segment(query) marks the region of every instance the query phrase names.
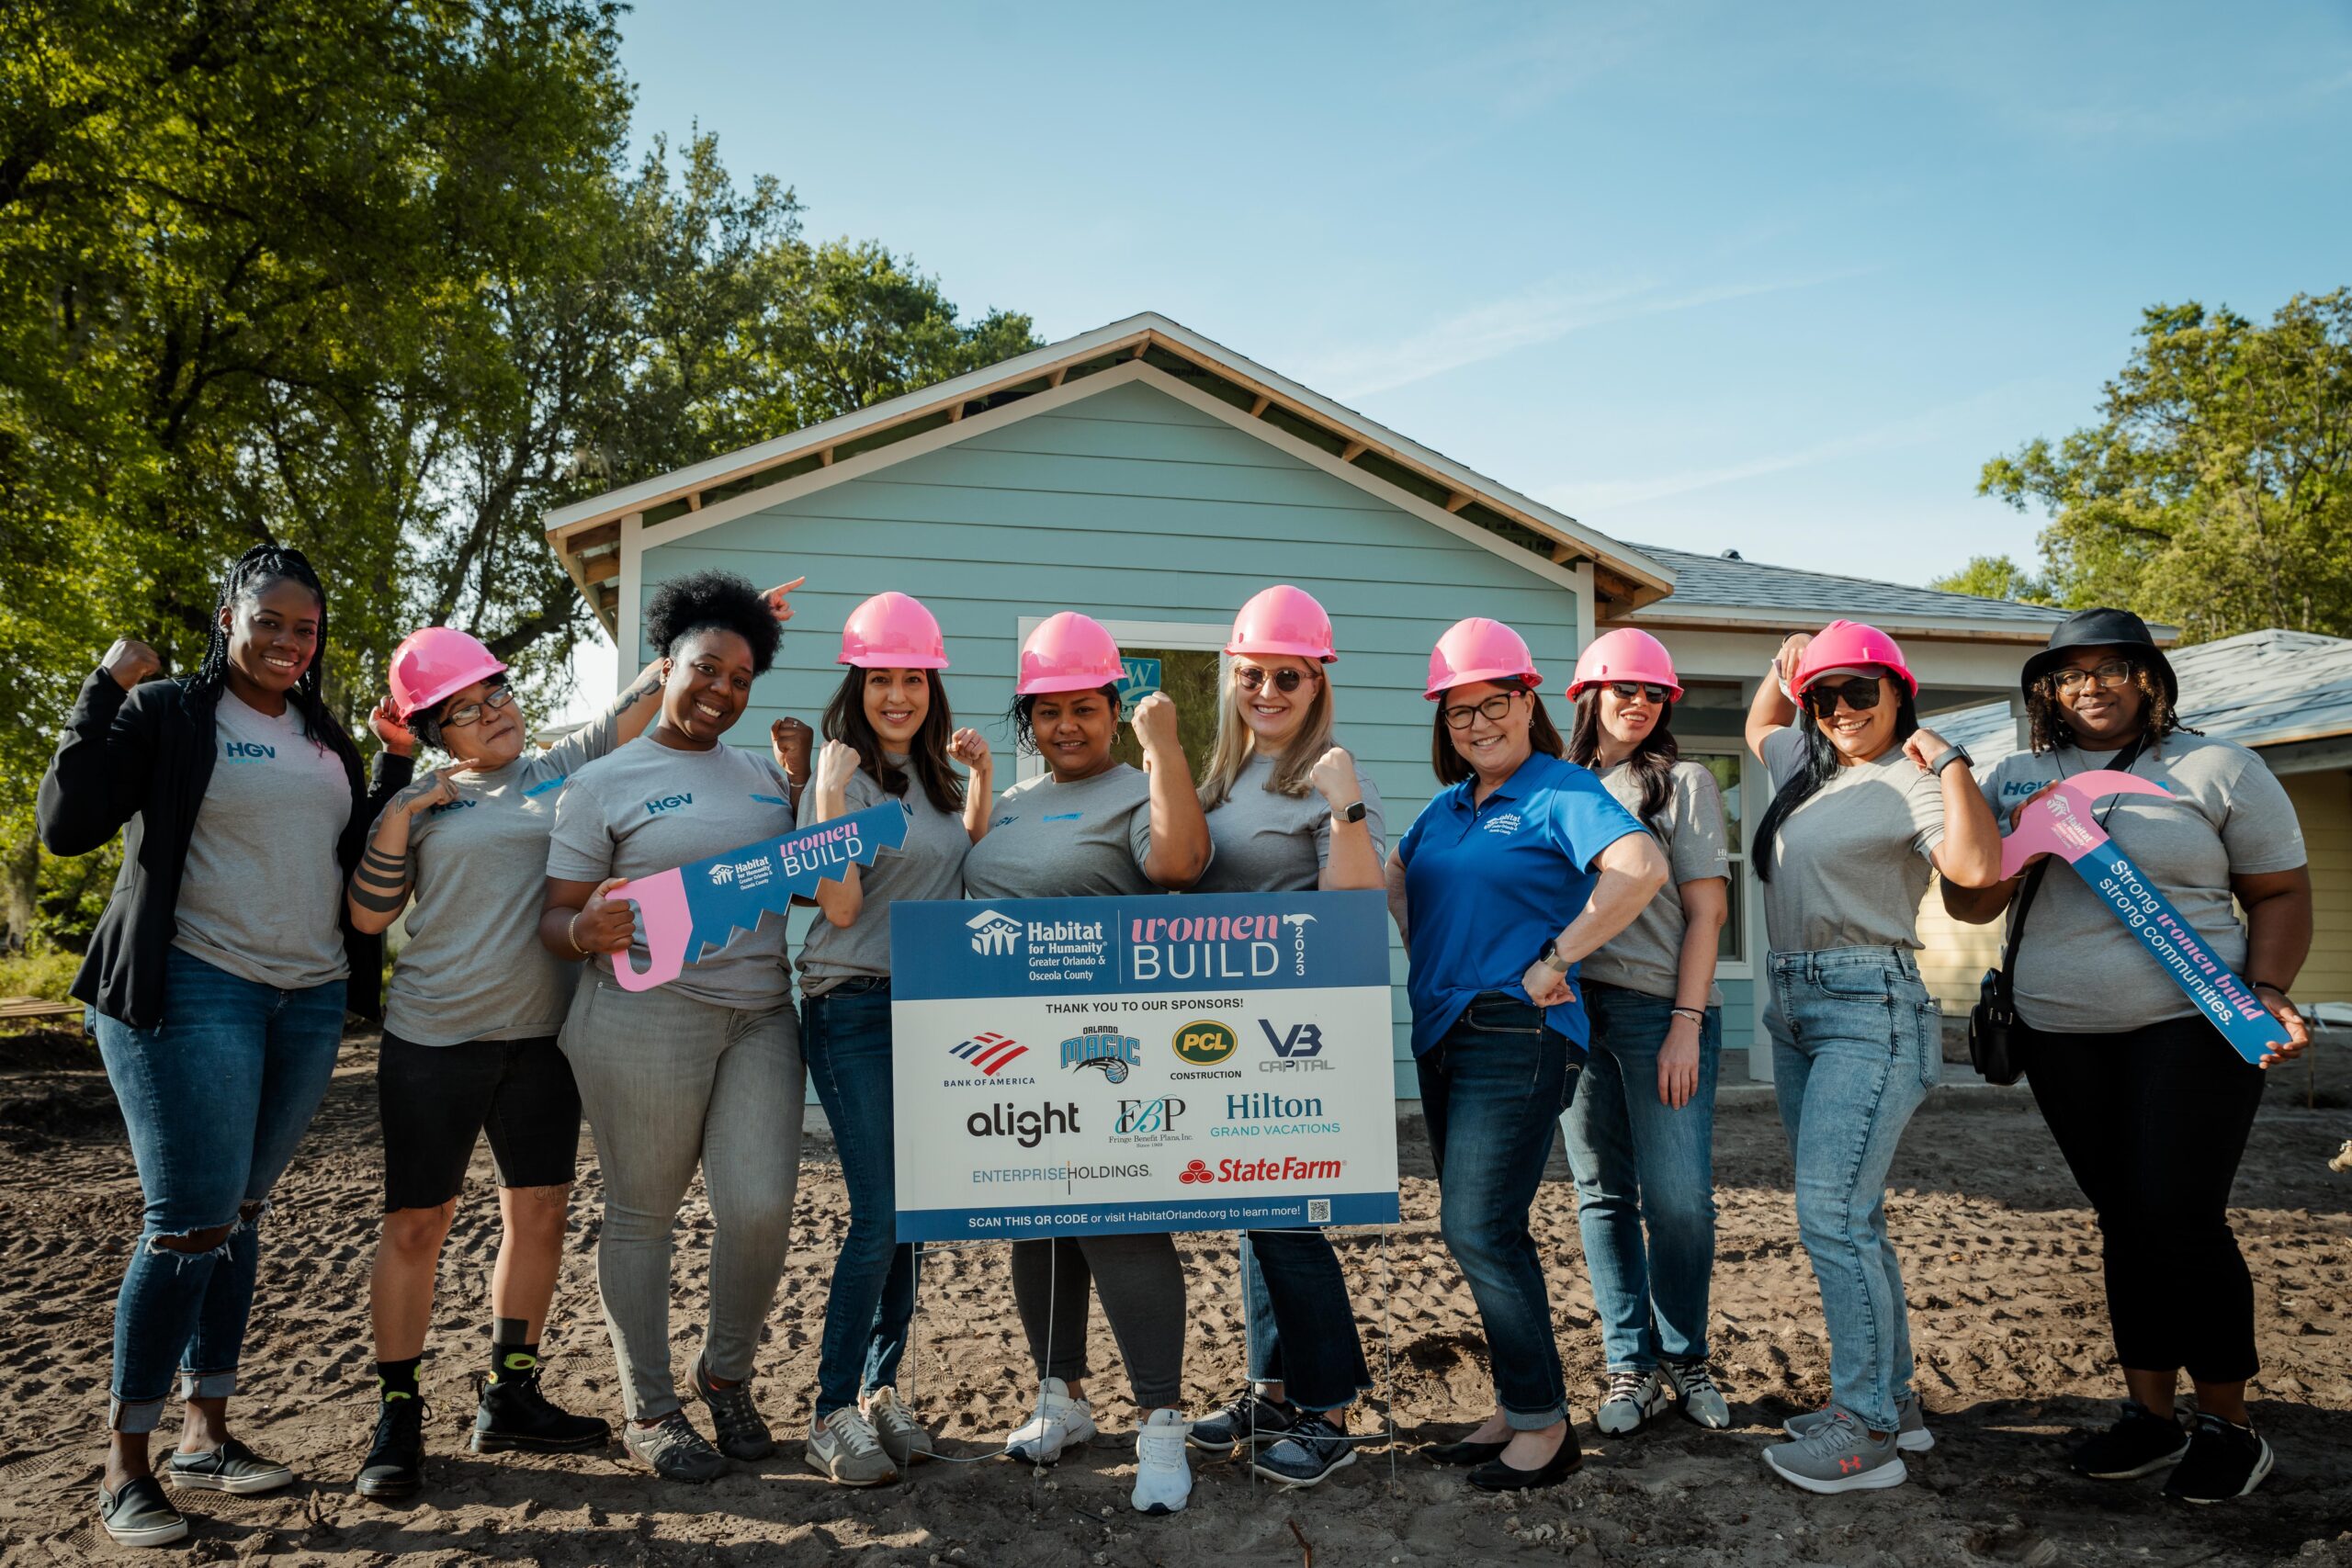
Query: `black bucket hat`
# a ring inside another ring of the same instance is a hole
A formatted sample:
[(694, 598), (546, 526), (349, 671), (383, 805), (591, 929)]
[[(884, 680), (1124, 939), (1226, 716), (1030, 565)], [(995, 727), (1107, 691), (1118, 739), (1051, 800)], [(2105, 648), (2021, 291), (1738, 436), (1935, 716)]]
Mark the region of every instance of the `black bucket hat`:
[(2021, 674), (2021, 690), (2030, 694), (2037, 681), (2069, 651), (2086, 647), (2111, 646), (2123, 649), (2158, 673), (2167, 702), (2177, 705), (2177, 679), (2164, 651), (2157, 646), (2143, 618), (2128, 610), (2101, 607), (2081, 610), (2070, 615), (2054, 629), (2044, 649), (2027, 660)]

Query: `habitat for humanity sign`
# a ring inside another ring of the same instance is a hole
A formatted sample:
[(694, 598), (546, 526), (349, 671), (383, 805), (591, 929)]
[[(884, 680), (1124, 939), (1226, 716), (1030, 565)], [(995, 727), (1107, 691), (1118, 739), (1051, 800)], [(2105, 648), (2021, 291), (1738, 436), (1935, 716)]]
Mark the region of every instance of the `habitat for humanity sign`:
[(1390, 1223), (1398, 1218), (1385, 901), (1379, 892), (895, 903), (890, 910), (898, 1239), (914, 1241)]

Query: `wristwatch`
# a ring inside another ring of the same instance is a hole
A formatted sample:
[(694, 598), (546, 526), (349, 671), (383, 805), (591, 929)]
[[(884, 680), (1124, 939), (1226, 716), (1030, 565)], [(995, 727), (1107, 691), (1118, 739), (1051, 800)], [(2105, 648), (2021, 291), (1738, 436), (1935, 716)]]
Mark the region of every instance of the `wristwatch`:
[(1939, 778), (1943, 772), (1955, 761), (1967, 764), (1973, 767), (1973, 759), (1962, 745), (1952, 745), (1936, 758), (1929, 765), (1929, 773)]
[(1555, 941), (1547, 942), (1537, 962), (1560, 976), (1566, 976), (1575, 965), (1573, 961), (1566, 960), (1557, 955)]
[(1334, 822), (1350, 824), (1363, 821), (1368, 815), (1368, 807), (1365, 802), (1361, 798), (1346, 807), (1335, 809), (1331, 815)]

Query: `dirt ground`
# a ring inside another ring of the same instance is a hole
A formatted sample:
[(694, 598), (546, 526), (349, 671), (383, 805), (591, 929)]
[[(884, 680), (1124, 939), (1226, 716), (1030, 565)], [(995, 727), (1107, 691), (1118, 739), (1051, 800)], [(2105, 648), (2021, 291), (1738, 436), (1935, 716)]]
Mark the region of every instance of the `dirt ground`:
[[(1536, 1216), (1588, 1461), (1566, 1485), (1513, 1500), (1483, 1497), (1414, 1450), (1463, 1431), (1491, 1402), (1469, 1296), (1438, 1239), (1428, 1153), (1408, 1131), (1403, 1226), (1340, 1239), (1375, 1376), (1384, 1377), (1399, 1438), (1311, 1492), (1281, 1493), (1231, 1464), (1202, 1467), (1189, 1510), (1154, 1521), (1128, 1510), (1134, 1418), (1097, 1309), (1096, 1445), (1043, 1475), (988, 1455), (1033, 1399), (1001, 1247), (976, 1247), (928, 1259), (905, 1390), (963, 1461), (923, 1465), (906, 1484), (863, 1493), (831, 1489), (801, 1465), (797, 1440), (707, 1488), (670, 1487), (619, 1456), (479, 1459), (459, 1448), (485, 1344), (495, 1216), (487, 1156), (478, 1160), (445, 1265), (426, 1378), (432, 1458), (427, 1495), (405, 1506), (360, 1501), (348, 1489), (373, 1425), (365, 1291), (379, 1201), (370, 1039), (356, 1036), (271, 1217), (236, 1416), (242, 1435), (304, 1477), (286, 1494), (245, 1500), (194, 1494), (189, 1540), (152, 1558), (356, 1565), (528, 1561), (555, 1564), (802, 1562), (843, 1547), (876, 1563), (1001, 1565), (1419, 1564), (1535, 1561), (1600, 1563), (2352, 1564), (2352, 1174), (2328, 1170), (2352, 1113), (2274, 1086), (2237, 1187), (2236, 1225), (2256, 1276), (2264, 1356), (2256, 1417), (2279, 1455), (2276, 1474), (2252, 1501), (2197, 1510), (2165, 1505), (2154, 1483), (2084, 1482), (2063, 1469), (2069, 1437), (2109, 1419), (2116, 1394), (2093, 1224), (2028, 1099), (1979, 1089), (1940, 1094), (1916, 1119), (1895, 1168), (1890, 1213), (1913, 1301), (1922, 1389), (1938, 1444), (1897, 1490), (1821, 1499), (1765, 1479), (1758, 1457), (1783, 1417), (1826, 1396), (1816, 1292), (1795, 1235), (1785, 1145), (1768, 1094), (1727, 1096), (1719, 1116), (1714, 1360), (1739, 1425), (1716, 1434), (1671, 1419), (1626, 1439), (1601, 1439), (1589, 1425), (1603, 1373), (1565, 1169), (1556, 1156)], [(136, 1179), (103, 1077), (77, 1042), (56, 1034), (0, 1043), (0, 1562), (135, 1559), (95, 1530), (93, 1506), (114, 1293), (139, 1210)], [(847, 1212), (830, 1145), (811, 1139), (792, 1256), (759, 1367), (763, 1404), (781, 1437), (806, 1422), (827, 1273)], [(548, 1348), (551, 1391), (571, 1406), (617, 1416), (616, 1383), (594, 1289), (595, 1172), (583, 1143), (583, 1179)], [(1184, 1236), (1192, 1293), (1187, 1390), (1204, 1408), (1238, 1382), (1243, 1337), (1231, 1240)], [(697, 1196), (685, 1213), (673, 1325), (681, 1375), (693, 1357), (710, 1220)]]

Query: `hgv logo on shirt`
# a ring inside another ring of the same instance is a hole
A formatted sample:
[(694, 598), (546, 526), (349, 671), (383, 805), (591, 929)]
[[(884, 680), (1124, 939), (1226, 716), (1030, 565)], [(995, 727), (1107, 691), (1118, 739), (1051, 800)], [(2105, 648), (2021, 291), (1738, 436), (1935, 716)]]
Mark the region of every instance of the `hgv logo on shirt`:
[(275, 759), (275, 748), (266, 744), (238, 741), (228, 741), (224, 747), (224, 754), (229, 760), (241, 761), (268, 760)]
[(1489, 819), (1482, 825), (1485, 831), (1500, 835), (1509, 835), (1516, 832), (1521, 825), (1522, 818), (1516, 813), (1506, 813)]
[(650, 814), (657, 814), (679, 808), (691, 804), (693, 797), (691, 792), (662, 797), (646, 803)]
[(2030, 796), (2047, 785), (2048, 781), (2030, 780), (2011, 780), (2003, 786), (2002, 798), (2019, 798)]
[(1056, 814), (1049, 814), (1043, 817), (1042, 821), (1048, 823), (1065, 821), (1073, 821), (1080, 819), (1083, 814), (1079, 811)]
[(438, 816), (460, 809), (473, 807), (477, 803), (470, 799), (460, 799), (455, 801), (442, 804), (428, 808), (427, 816)]

